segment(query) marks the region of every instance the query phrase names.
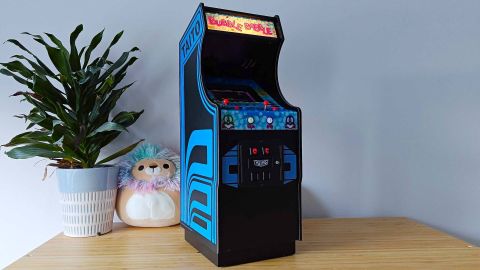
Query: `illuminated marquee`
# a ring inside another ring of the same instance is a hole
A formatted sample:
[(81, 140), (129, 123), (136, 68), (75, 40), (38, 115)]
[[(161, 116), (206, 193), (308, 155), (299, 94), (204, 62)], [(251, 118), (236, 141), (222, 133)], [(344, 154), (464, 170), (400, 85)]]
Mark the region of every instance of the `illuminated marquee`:
[(210, 13), (206, 13), (207, 26), (209, 30), (213, 30), (229, 32), (260, 36), (267, 37), (276, 38), (277, 36), (276, 30), (273, 22), (256, 19), (242, 17), (236, 16), (232, 16), (216, 13)]

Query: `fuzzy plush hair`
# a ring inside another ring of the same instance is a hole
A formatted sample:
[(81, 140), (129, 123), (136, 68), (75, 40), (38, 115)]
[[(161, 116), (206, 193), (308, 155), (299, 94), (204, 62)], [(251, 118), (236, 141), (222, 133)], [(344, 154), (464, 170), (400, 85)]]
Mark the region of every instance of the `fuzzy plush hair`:
[[(158, 145), (144, 143), (134, 149), (134, 151), (127, 155), (126, 159), (119, 163), (119, 188), (128, 187), (139, 192), (151, 192), (157, 189), (161, 189), (175, 191), (179, 191), (180, 181), (180, 158), (178, 154), (167, 148), (164, 148)], [(174, 163), (176, 168), (175, 174), (171, 178), (160, 176), (155, 177), (150, 181), (138, 180), (133, 177), (132, 170), (137, 163), (144, 159), (165, 159)]]

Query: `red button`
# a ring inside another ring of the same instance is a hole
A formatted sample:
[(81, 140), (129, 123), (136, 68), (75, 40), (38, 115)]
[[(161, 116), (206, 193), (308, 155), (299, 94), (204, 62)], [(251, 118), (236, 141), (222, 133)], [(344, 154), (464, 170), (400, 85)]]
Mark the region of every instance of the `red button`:
[(229, 99), (225, 99), (227, 98), (223, 99), (223, 103), (224, 105), (228, 105), (229, 103)]
[(258, 149), (254, 147), (253, 149), (252, 147), (252, 153), (253, 155), (257, 155), (258, 151)]
[(264, 108), (266, 111), (268, 104), (269, 106), (269, 103), (266, 99), (263, 103), (264, 104)]
[(269, 152), (270, 152), (268, 147), (265, 147), (264, 150), (265, 154), (267, 154), (268, 156)]

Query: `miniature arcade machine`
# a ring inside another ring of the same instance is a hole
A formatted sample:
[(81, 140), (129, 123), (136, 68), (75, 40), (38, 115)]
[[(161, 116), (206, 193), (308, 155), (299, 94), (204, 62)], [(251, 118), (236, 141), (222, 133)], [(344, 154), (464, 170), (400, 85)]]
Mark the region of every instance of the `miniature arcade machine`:
[(219, 266), (224, 266), (293, 254), (295, 250), (295, 240), (301, 239), (301, 142), (300, 109), (289, 104), (281, 94), (277, 78), (277, 64), (283, 37), (279, 16), (268, 17), (207, 7), (201, 3), (180, 42), (181, 166), (181, 223), (185, 230), (185, 239), (215, 264)]

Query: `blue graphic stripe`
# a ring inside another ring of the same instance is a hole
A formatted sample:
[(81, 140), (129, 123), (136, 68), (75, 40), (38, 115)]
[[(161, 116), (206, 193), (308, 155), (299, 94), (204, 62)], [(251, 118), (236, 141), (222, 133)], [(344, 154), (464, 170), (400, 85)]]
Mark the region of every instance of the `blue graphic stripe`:
[[(191, 179), (195, 179), (197, 181), (207, 183), (211, 183), (212, 181), (211, 179), (203, 177), (203, 176), (197, 174), (193, 174), (191, 178)], [(190, 188), (190, 186), (186, 187), (189, 188)]]
[[(201, 70), (200, 66), (201, 60), (201, 54), (202, 53), (197, 53), (197, 65), (198, 63), (197, 70), (197, 80), (200, 97), (203, 104), (207, 110), (211, 115), (215, 115), (215, 107), (210, 103), (209, 102), (205, 94), (204, 87), (203, 89), (203, 84), (201, 78)], [(201, 52), (201, 48), (202, 46), (200, 43), (198, 50)]]
[(185, 145), (186, 145), (185, 138), (185, 105), (184, 98), (185, 94), (184, 83), (184, 72), (185, 64), (194, 48), (193, 44), (189, 54), (187, 55), (182, 49), (185, 45), (186, 39), (192, 32), (192, 28), (194, 24), (196, 24), (201, 17), (202, 12), (200, 6), (196, 12), (185, 33), (180, 42), (179, 47), (180, 68), (179, 72), (180, 76), (180, 101), (181, 113), (180, 117), (181, 125), (181, 186), (181, 220), (184, 224), (189, 225), (187, 218), (187, 198), (186, 194), (187, 188), (186, 173), (188, 170), (186, 166)]
[(238, 170), (237, 173), (230, 173), (230, 166), (238, 166), (238, 146), (236, 145), (230, 149), (222, 158), (222, 183), (233, 187), (238, 187)]
[[(196, 130), (191, 133), (187, 146), (186, 157), (186, 164), (190, 164), (187, 169), (186, 186), (184, 192), (186, 199), (186, 206), (184, 215), (184, 219), (189, 226), (207, 239), (213, 242), (213, 233), (212, 229), (216, 227), (212, 213), (213, 208), (212, 195), (215, 191), (212, 179), (213, 175), (213, 151), (212, 147), (213, 141), (213, 137), (212, 130), (205, 129), (203, 130)], [(190, 163), (190, 158), (195, 147), (204, 147), (206, 151), (206, 164), (194, 162)], [(194, 210), (197, 210), (211, 217), (211, 219), (206, 222), (208, 228), (203, 228), (200, 224), (196, 224), (193, 215)], [(206, 198), (206, 204), (196, 201), (192, 196), (194, 191), (204, 194)], [(197, 230), (200, 226), (204, 229)]]
[(197, 209), (204, 213), (208, 215), (211, 215), (211, 208), (212, 204), (211, 200), (211, 196), (207, 196), (212, 193), (211, 192), (212, 188), (211, 185), (199, 182), (192, 182), (189, 191), (188, 197), (191, 198), (194, 191), (197, 191), (202, 193), (207, 194), (206, 199), (206, 204), (202, 204), (201, 202), (197, 201), (190, 201), (190, 208), (189, 215), (191, 215), (192, 214), (194, 209)]
[[(208, 237), (211, 233), (212, 229), (211, 230), (212, 225), (210, 220), (207, 219), (196, 213), (195, 212), (192, 216), (192, 218), (189, 222), (189, 226), (194, 230), (200, 234), (204, 237), (208, 239), (210, 238)], [(195, 222), (194, 223), (194, 218), (196, 218), (200, 219), (205, 222), (207, 228), (202, 227), (201, 225)]]
[(290, 149), (286, 146), (283, 147), (284, 150), (283, 153), (283, 161), (285, 164), (288, 163), (290, 164), (290, 168), (288, 171), (284, 171), (284, 183), (287, 183), (293, 181), (297, 179), (297, 157), (295, 153)]
[(216, 139), (218, 136), (218, 129), (217, 116), (218, 112), (216, 107), (211, 104), (206, 96), (202, 81), (201, 74), (201, 59), (200, 57), (202, 49), (202, 43), (200, 43), (198, 49), (199, 53), (197, 55), (197, 80), (200, 96), (205, 107), (212, 114), (213, 136), (212, 140), (213, 142), (212, 146), (213, 146), (214, 159), (213, 166), (213, 184), (212, 201), (214, 202), (212, 205), (212, 243), (216, 243), (217, 229), (217, 198), (218, 176), (218, 163), (219, 165), (218, 156), (218, 140)]
[(227, 184), (237, 183), (238, 181), (238, 174), (236, 173), (230, 173), (229, 168), (231, 166), (238, 165), (238, 160), (237, 156), (224, 156), (222, 159), (222, 165), (223, 169), (222, 182), (226, 184), (229, 183)]
[[(202, 102), (205, 107), (210, 114), (212, 114), (213, 127), (214, 133), (213, 131), (212, 143), (214, 156), (213, 169), (213, 185), (214, 189), (212, 193), (212, 198), (213, 202), (215, 202), (212, 206), (212, 237), (211, 242), (216, 243), (217, 225), (216, 221), (217, 215), (217, 204), (216, 206), (217, 198), (218, 169), (217, 167), (218, 161), (218, 148), (217, 131), (218, 127), (217, 120), (217, 111), (215, 107), (209, 102), (206, 96), (201, 77), (201, 62), (200, 53), (197, 53), (197, 80), (199, 92)], [(201, 52), (202, 43), (201, 42), (197, 51)]]
[[(180, 67), (180, 86), (181, 126), (181, 154), (182, 152), (181, 168), (181, 219), (184, 224), (189, 225), (189, 221), (187, 218), (188, 214), (188, 198), (186, 195), (188, 183), (186, 175), (188, 171), (186, 159), (190, 155), (185, 155), (186, 140), (185, 139), (185, 103), (184, 98), (185, 94), (184, 79), (184, 68), (186, 62), (194, 50), (198, 48), (198, 43), (203, 35), (204, 27), (201, 7), (199, 7), (196, 12), (185, 33), (181, 40), (179, 47)], [(190, 38), (190, 47), (187, 53), (181, 49), (186, 47), (187, 37)], [(198, 27), (200, 31), (196, 32), (192, 31), (194, 26)], [(193, 36), (191, 35), (196, 33), (200, 34)]]
[[(202, 10), (198, 8), (193, 18), (180, 42), (180, 82), (181, 128), (181, 150), (182, 154), (181, 167), (181, 217), (182, 223), (189, 227), (216, 245), (217, 224), (216, 217), (217, 207), (216, 202), (217, 198), (218, 168), (218, 143), (216, 139), (218, 133), (217, 116), (218, 112), (215, 106), (211, 104), (205, 94), (201, 77), (201, 41), (203, 37), (205, 28)], [(187, 143), (186, 141), (185, 126), (185, 105), (184, 96), (185, 92), (184, 79), (184, 68), (186, 63), (196, 49), (197, 51), (197, 61), (196, 72), (199, 95), (202, 103), (206, 110), (212, 117), (213, 130), (209, 129), (196, 130), (191, 133)], [(205, 164), (197, 162), (191, 162), (190, 158), (194, 147), (205, 147), (207, 155)], [(192, 199), (192, 195), (194, 191), (205, 195), (207, 199), (205, 203)], [(200, 211), (204, 216), (198, 214)], [(206, 217), (210, 215), (210, 219)], [(195, 221), (203, 221), (198, 223)]]
[(195, 130), (191, 133), (188, 144), (187, 148), (186, 157), (186, 165), (190, 164), (190, 157), (192, 152), (195, 147), (201, 146), (206, 148), (206, 164), (196, 163), (196, 162), (191, 164), (188, 170), (187, 179), (190, 179), (193, 173), (196, 173), (203, 176), (207, 178), (213, 178), (213, 172), (211, 166), (213, 162), (213, 148), (212, 150), (213, 137), (212, 130), (205, 129), (203, 130)]

